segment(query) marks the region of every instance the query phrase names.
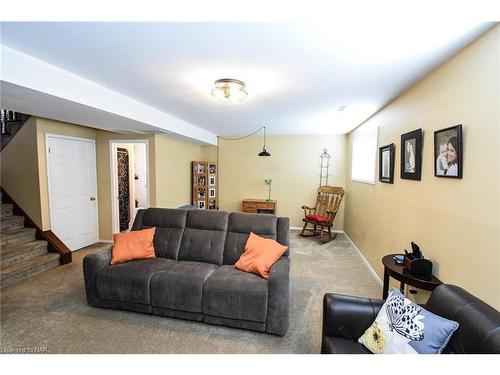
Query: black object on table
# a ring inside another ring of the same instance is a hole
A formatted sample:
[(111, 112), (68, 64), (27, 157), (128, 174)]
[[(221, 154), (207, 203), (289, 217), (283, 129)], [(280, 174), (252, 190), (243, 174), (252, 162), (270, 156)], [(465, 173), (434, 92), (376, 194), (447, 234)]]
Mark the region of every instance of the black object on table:
[(443, 283), (433, 275), (429, 277), (412, 274), (406, 270), (403, 266), (396, 263), (393, 256), (401, 254), (391, 254), (383, 257), (382, 262), (384, 266), (383, 295), (384, 300), (387, 298), (389, 290), (389, 277), (392, 277), (400, 282), (400, 291), (404, 294), (404, 285), (406, 284), (421, 289), (431, 291), (435, 289), (439, 285)]

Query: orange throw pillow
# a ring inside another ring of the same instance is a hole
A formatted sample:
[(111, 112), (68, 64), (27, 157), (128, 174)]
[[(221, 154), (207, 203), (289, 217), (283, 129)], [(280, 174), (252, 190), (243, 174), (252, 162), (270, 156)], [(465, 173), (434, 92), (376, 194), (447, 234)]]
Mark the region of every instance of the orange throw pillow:
[(153, 240), (155, 233), (155, 227), (147, 229), (122, 233), (117, 233), (113, 234), (114, 240), (114, 245), (112, 249), (112, 255), (111, 264), (118, 264), (133, 260), (140, 259), (154, 258), (156, 257), (153, 244)]
[(279, 243), (271, 239), (267, 239), (259, 236), (251, 232), (245, 246), (245, 250), (235, 265), (235, 268), (247, 272), (255, 273), (266, 279), (269, 279), (269, 273), (272, 266), (286, 251), (288, 247), (280, 245)]

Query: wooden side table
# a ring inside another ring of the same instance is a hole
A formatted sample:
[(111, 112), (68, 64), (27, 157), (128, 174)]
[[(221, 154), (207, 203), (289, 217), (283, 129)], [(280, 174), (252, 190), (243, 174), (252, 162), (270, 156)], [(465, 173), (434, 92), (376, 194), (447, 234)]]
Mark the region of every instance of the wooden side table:
[(400, 291), (404, 294), (404, 285), (407, 284), (416, 288), (431, 291), (435, 289), (439, 285), (443, 283), (433, 275), (429, 277), (422, 276), (409, 273), (403, 266), (396, 263), (393, 258), (396, 254), (391, 254), (383, 257), (382, 262), (384, 266), (383, 295), (384, 300), (388, 297), (389, 285), (389, 277), (392, 277), (400, 282)]
[(269, 201), (268, 200), (252, 199), (245, 199), (242, 203), (242, 211), (248, 213), (261, 213), (276, 214), (276, 209), (277, 201), (273, 200)]

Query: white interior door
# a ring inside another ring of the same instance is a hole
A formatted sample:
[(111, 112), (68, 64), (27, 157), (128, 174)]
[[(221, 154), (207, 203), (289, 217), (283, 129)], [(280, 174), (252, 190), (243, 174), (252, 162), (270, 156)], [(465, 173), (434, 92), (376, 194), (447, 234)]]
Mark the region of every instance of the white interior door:
[(98, 242), (96, 161), (95, 154), (95, 144), (93, 140), (82, 139), (52, 135), (46, 135), (47, 166), (51, 223), (51, 230), (73, 251), (92, 244)]

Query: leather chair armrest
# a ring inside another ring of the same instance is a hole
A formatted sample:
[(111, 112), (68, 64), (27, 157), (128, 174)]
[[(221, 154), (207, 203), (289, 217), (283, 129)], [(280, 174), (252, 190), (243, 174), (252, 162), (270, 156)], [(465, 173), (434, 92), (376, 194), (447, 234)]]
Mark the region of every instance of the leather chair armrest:
[(273, 265), (270, 271), (268, 282), (268, 309), (266, 323), (266, 332), (282, 336), (287, 332), (289, 321), (289, 310), (291, 295), (290, 266), (290, 259), (285, 256), (276, 261)]
[(329, 293), (324, 295), (323, 306), (323, 320), (322, 337), (329, 336), (339, 337), (352, 340), (357, 340), (374, 321), (385, 300), (380, 300), (351, 296)]
[(112, 251), (111, 246), (106, 249), (101, 250), (85, 256), (83, 260), (83, 269), (85, 284), (87, 301), (89, 305), (95, 306), (99, 306), (99, 297), (97, 293), (96, 284), (96, 276), (99, 271), (105, 268), (110, 265)]

